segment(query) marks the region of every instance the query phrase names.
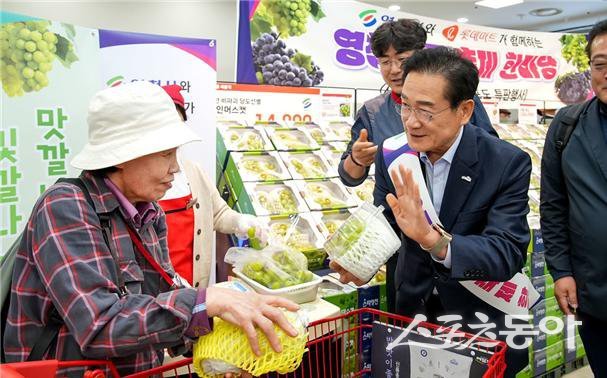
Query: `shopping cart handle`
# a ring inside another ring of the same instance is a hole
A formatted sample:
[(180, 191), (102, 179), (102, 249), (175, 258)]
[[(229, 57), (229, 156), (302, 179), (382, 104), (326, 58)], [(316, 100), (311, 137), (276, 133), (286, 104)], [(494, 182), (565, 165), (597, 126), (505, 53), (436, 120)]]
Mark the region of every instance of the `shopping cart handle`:
[(3, 378), (24, 378), (28, 377), (51, 378), (56, 376), (59, 364), (59, 360), (43, 360), (41, 361), (37, 361), (14, 363), (4, 364), (0, 364), (0, 376)]

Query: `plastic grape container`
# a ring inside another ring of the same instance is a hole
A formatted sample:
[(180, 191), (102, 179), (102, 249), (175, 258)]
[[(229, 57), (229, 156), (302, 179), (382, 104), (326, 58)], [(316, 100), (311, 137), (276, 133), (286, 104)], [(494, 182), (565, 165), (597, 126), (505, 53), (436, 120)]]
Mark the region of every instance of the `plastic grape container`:
[(383, 206), (376, 207), (370, 203), (363, 203), (325, 242), (324, 247), (330, 259), (337, 262), (340, 266), (360, 279), (366, 281), (370, 280), (378, 270), (400, 247), (401, 241), (383, 215)]

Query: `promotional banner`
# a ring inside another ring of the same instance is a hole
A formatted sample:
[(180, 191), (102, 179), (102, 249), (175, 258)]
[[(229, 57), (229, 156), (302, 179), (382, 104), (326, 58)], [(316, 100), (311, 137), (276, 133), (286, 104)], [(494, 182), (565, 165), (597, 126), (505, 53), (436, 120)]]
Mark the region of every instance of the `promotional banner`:
[(85, 143), (87, 138), (86, 114), (90, 98), (98, 89), (99, 51), (97, 30), (47, 20), (35, 19), (25, 16), (1, 12), (2, 24), (0, 28), (2, 100), (2, 128), (0, 138), (2, 152), (0, 160), (0, 239), (3, 253), (21, 232), (39, 195), (60, 177), (76, 176), (79, 172), (71, 167), (69, 162)]
[(331, 1), (319, 2), (311, 0), (286, 1), (280, 0), (242, 0), (240, 4), (239, 27), (238, 82), (294, 86), (310, 86), (323, 85), (375, 89), (379, 89), (383, 83), (376, 59), (371, 52), (370, 35), (383, 22), (404, 18), (418, 19), (428, 33), (427, 47), (446, 46), (457, 48), (479, 68), (480, 81), (478, 93), (481, 98), (492, 98), (502, 101), (542, 100), (569, 103), (582, 101), (591, 95), (589, 68), (584, 49), (586, 42), (584, 35), (519, 31), (464, 24), (401, 12), (392, 12), (387, 9), (355, 1)]
[(228, 83), (217, 83), (216, 112), (218, 120), (232, 120), (244, 122), (251, 125), (258, 121), (265, 122), (277, 122), (283, 125), (292, 122), (311, 122), (318, 118), (321, 104), (320, 89), (316, 88), (299, 88), (264, 86)]
[(257, 122), (277, 122), (286, 127), (295, 122), (314, 122), (319, 123), (323, 120), (347, 119), (351, 121), (353, 116), (355, 90), (351, 89), (333, 88), (297, 88), (285, 86), (272, 86), (226, 83), (217, 83), (216, 112), (218, 120), (229, 120), (242, 122), (251, 125)]
[(214, 40), (167, 37), (92, 29), (5, 12), (1, 12), (0, 39), (1, 58), (0, 63), (2, 114), (0, 173), (0, 238), (2, 255), (21, 232), (39, 195), (59, 178), (79, 176), (80, 171), (70, 167), (69, 161), (84, 147), (88, 137), (87, 112), (90, 99), (99, 89), (135, 80), (148, 80), (160, 85), (177, 84), (183, 86), (189, 125), (202, 137), (203, 141), (184, 147), (184, 155), (199, 162), (210, 176), (214, 177), (215, 133), (215, 115), (213, 108), (216, 78), (216, 52)]
[(215, 113), (213, 109), (213, 100), (215, 96), (216, 74), (216, 45), (214, 40), (186, 38), (104, 30), (99, 30), (99, 42), (101, 49), (101, 86), (118, 85), (122, 82), (145, 80), (160, 85), (178, 84), (183, 88), (181, 92), (184, 98), (188, 125), (201, 137), (202, 141), (188, 144), (180, 148), (184, 157), (198, 162), (211, 178), (214, 178), (215, 168)]

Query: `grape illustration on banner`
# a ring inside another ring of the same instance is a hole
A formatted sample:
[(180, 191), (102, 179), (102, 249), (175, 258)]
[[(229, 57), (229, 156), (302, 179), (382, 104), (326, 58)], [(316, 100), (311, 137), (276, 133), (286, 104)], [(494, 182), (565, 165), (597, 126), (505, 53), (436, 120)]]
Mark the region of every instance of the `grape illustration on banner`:
[(561, 53), (563, 58), (574, 67), (577, 71), (571, 71), (560, 75), (555, 82), (555, 90), (558, 98), (565, 104), (573, 104), (582, 102), (592, 97), (593, 93), (590, 82), (591, 80), (588, 59), (585, 50), (587, 43), (586, 36), (582, 34), (577, 35), (567, 34), (560, 37), (561, 47)]
[[(49, 85), (47, 74), (53, 69), (53, 62), (56, 58), (67, 68), (78, 59), (74, 52), (74, 47), (71, 41), (49, 29), (51, 22), (44, 20), (35, 21), (15, 22), (5, 24), (0, 27), (0, 50), (1, 54), (0, 65), (0, 78), (4, 92), (10, 97), (21, 96), (29, 92), (36, 92)], [(70, 29), (68, 25), (64, 25), (69, 36)]]
[(290, 37), (296, 37), (306, 33), (308, 20), (311, 16), (316, 22), (325, 16), (318, 1), (310, 0), (261, 0), (256, 9), (255, 14), (251, 22), (251, 35), (253, 56), (258, 84), (264, 84), (309, 87), (318, 85), (324, 80), (324, 72), (312, 61), (312, 57), (287, 46), (286, 40)]
[(253, 51), (253, 55), (258, 83), (263, 84), (295, 86), (301, 86), (308, 87), (320, 84), (323, 80), (324, 74), (318, 66), (314, 64), (311, 57), (291, 48), (287, 48), (286, 44), (283, 40), (279, 39), (276, 32), (262, 34), (252, 45)]
[(287, 38), (290, 36), (299, 36), (303, 34), (307, 31), (307, 23), (310, 16), (317, 22), (325, 16), (320, 5), (320, 1), (310, 0), (261, 0), (255, 11), (255, 15), (251, 22), (251, 38), (256, 39), (263, 33), (269, 33), (274, 28), (282, 37)]

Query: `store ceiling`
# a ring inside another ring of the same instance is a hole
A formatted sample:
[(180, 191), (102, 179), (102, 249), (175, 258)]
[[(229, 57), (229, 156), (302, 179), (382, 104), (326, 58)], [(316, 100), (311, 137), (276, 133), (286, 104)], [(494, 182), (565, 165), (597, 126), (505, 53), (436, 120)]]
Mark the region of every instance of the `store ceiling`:
[[(479, 25), (522, 30), (541, 31), (556, 31), (587, 32), (593, 24), (598, 21), (607, 19), (607, 0), (580, 1), (574, 0), (567, 1), (557, 0), (527, 0), (523, 3), (499, 9), (493, 9), (475, 5), (475, 0), (451, 0), (443, 1), (429, 0), (421, 1), (399, 0), (367, 0), (363, 2), (386, 8), (393, 4), (400, 6), (400, 11), (425, 16), (455, 21), (462, 16), (469, 19), (468, 23)], [(563, 12), (555, 16), (543, 17), (533, 16), (528, 12), (541, 8), (558, 8)]]

